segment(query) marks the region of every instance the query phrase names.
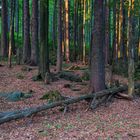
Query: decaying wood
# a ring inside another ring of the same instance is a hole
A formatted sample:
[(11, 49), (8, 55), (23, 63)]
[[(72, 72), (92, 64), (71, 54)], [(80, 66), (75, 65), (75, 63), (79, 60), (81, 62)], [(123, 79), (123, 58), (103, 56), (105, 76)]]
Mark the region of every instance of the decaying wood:
[[(21, 110), (14, 111), (2, 112), (0, 114), (0, 124), (13, 120), (19, 119), (25, 117), (31, 116), (31, 115), (39, 112), (44, 110), (51, 109), (55, 107), (62, 106), (66, 106), (70, 104), (71, 104), (87, 99), (94, 98), (94, 97), (98, 98), (102, 97), (101, 98), (105, 96), (112, 95), (112, 96), (120, 92), (123, 92), (127, 90), (128, 88), (128, 86), (121, 86), (119, 87), (115, 87), (110, 89), (104, 90), (96, 93), (86, 94), (88, 95), (83, 95), (79, 97), (74, 97), (66, 100), (55, 102), (49, 104), (45, 104), (41, 106), (32, 108), (29, 108)], [(136, 83), (138, 84), (135, 84), (135, 88), (140, 88), (140, 83)]]
[(75, 74), (71, 72), (61, 71), (63, 72), (61, 72), (58, 74), (59, 78), (60, 78), (74, 82), (82, 82), (82, 80), (80, 76)]
[(130, 96), (127, 94), (121, 93), (117, 93), (116, 98), (129, 100), (132, 100), (132, 96)]

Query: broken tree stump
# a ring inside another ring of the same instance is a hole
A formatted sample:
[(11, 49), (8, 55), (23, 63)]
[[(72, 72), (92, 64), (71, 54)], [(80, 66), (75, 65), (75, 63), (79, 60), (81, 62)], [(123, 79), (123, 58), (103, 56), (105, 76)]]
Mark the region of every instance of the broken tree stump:
[[(71, 104), (87, 99), (94, 98), (94, 97), (98, 98), (110, 95), (114, 95), (120, 92), (123, 92), (127, 90), (128, 88), (128, 86), (119, 86), (121, 87), (116, 87), (109, 89), (104, 90), (99, 92), (89, 94), (80, 96), (81, 97), (74, 97), (66, 100), (55, 102), (49, 104), (45, 104), (41, 106), (23, 109), (24, 110), (10, 111), (4, 112), (0, 112), (0, 124), (4, 123), (9, 121), (18, 119), (31, 116), (33, 114), (37, 113), (41, 111), (50, 109), (60, 106), (66, 106), (70, 104)], [(135, 88), (140, 88), (140, 83), (136, 83), (138, 84), (135, 84)]]

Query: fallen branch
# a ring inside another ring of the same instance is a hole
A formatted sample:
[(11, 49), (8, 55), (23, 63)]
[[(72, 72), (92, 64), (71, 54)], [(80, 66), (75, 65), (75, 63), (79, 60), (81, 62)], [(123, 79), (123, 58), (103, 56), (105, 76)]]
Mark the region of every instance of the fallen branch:
[(121, 99), (132, 100), (132, 96), (131, 98), (128, 94), (121, 93), (117, 93), (116, 98)]
[[(127, 90), (129, 88), (126, 86), (119, 86), (121, 87), (117, 87), (110, 89), (104, 90), (99, 92), (85, 95), (78, 97), (74, 97), (66, 100), (55, 102), (49, 104), (45, 104), (41, 106), (33, 108), (29, 108), (21, 110), (15, 111), (1, 112), (0, 115), (0, 124), (4, 123), (9, 121), (18, 119), (30, 116), (33, 114), (37, 113), (41, 111), (50, 109), (55, 107), (62, 106), (66, 106), (70, 104), (72, 104), (86, 99), (95, 98), (93, 97), (99, 98), (107, 95), (108, 96), (110, 94), (114, 95), (118, 93), (119, 92), (123, 92)], [(140, 88), (140, 82), (139, 84), (135, 84), (135, 88)]]

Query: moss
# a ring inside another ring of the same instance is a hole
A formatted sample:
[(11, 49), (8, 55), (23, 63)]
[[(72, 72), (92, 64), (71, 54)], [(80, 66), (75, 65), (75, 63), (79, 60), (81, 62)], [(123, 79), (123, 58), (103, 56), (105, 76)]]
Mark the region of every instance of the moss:
[(43, 95), (40, 99), (44, 100), (48, 100), (48, 102), (52, 102), (64, 100), (65, 99), (61, 94), (59, 91), (55, 90), (54, 91), (50, 91)]
[(24, 74), (22, 73), (17, 73), (16, 78), (19, 79), (24, 79)]

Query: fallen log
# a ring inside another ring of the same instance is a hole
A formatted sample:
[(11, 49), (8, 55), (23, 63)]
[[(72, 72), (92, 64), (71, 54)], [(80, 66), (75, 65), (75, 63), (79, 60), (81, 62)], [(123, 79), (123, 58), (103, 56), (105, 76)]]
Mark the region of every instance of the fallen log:
[(58, 74), (59, 78), (60, 78), (74, 82), (82, 82), (82, 80), (80, 76), (75, 74), (71, 72), (61, 71), (63, 72), (61, 72)]
[[(66, 106), (70, 104), (72, 104), (86, 99), (95, 98), (93, 97), (99, 98), (110, 94), (114, 95), (118, 93), (119, 92), (123, 92), (127, 90), (129, 88), (126, 86), (119, 86), (121, 87), (116, 87), (109, 89), (94, 93), (83, 95), (79, 97), (76, 97), (70, 98), (66, 100), (55, 102), (49, 104), (45, 104), (41, 106), (32, 108), (27, 108), (22, 110), (12, 111), (4, 112), (0, 112), (0, 124), (4, 123), (9, 121), (18, 119), (31, 116), (31, 115), (39, 112), (44, 110), (51, 109), (55, 107), (62, 106)], [(140, 83), (136, 83), (138, 84), (135, 84), (135, 88), (140, 88)]]

